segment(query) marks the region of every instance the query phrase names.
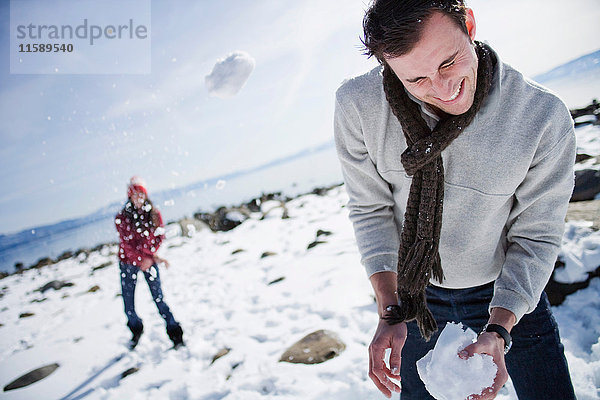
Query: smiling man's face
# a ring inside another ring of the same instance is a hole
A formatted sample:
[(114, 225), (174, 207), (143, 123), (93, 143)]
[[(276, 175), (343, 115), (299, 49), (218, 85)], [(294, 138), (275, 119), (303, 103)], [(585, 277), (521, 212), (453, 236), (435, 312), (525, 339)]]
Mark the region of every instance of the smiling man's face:
[(476, 87), (478, 59), (472, 41), (475, 35), (475, 23), (472, 11), (467, 9), (467, 27), (469, 35), (465, 34), (450, 17), (438, 11), (434, 12), (424, 23), (421, 37), (410, 52), (398, 57), (389, 58), (385, 57), (386, 61), (409, 92), (415, 97), (433, 107), (434, 111), (455, 115), (463, 114), (472, 106)]

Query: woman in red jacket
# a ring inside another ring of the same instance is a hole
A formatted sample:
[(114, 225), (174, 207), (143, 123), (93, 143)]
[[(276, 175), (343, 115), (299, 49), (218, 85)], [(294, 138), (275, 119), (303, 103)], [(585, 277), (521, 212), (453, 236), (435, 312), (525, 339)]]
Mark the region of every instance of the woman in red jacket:
[(125, 311), (128, 320), (127, 324), (133, 335), (129, 345), (132, 349), (136, 346), (143, 332), (143, 322), (135, 312), (134, 297), (138, 271), (142, 271), (149, 287), (155, 303), (161, 316), (166, 322), (167, 333), (176, 348), (184, 344), (182, 338), (183, 333), (180, 325), (174, 318), (168, 306), (164, 301), (162, 292), (158, 267), (157, 263), (162, 262), (168, 267), (168, 263), (155, 254), (164, 238), (162, 216), (149, 199), (145, 185), (141, 178), (135, 176), (131, 178), (128, 188), (128, 199), (123, 208), (116, 216), (115, 223), (120, 236), (119, 261), (121, 273), (122, 294)]

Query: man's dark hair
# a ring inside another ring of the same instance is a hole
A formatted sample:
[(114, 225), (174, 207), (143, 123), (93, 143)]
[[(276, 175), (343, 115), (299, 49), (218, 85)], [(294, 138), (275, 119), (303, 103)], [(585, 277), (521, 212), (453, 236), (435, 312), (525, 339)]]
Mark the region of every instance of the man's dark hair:
[(411, 51), (414, 46), (420, 39), (424, 23), (435, 11), (441, 11), (452, 19), (462, 31), (468, 34), (466, 23), (466, 6), (464, 0), (374, 0), (365, 15), (363, 23), (364, 38), (360, 38), (364, 46), (364, 54), (369, 57), (375, 56), (381, 64), (384, 64), (384, 55), (389, 58), (401, 56)]

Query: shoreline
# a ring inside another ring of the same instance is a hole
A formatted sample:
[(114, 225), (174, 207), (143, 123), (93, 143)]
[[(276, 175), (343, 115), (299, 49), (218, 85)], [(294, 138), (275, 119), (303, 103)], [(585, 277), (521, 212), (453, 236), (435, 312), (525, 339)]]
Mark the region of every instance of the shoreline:
[[(175, 220), (169, 220), (164, 227), (179, 225), (181, 231), (179, 235), (184, 236), (188, 235), (190, 230), (189, 225), (195, 226), (192, 230), (200, 229), (204, 226), (214, 232), (231, 230), (241, 224), (248, 219), (251, 213), (262, 212), (264, 218), (272, 209), (262, 211), (260, 205), (268, 201), (277, 201), (284, 210), (284, 220), (286, 213), (285, 204), (290, 201), (311, 194), (323, 195), (330, 190), (343, 185), (343, 182), (327, 186), (318, 186), (310, 191), (291, 196), (286, 195), (281, 191), (262, 194), (236, 206), (219, 206), (212, 212), (204, 212), (200, 209), (193, 213), (192, 217), (185, 216)], [(99, 243), (92, 247), (84, 247), (74, 250), (65, 250), (54, 258), (47, 256), (41, 257), (35, 262), (27, 266), (21, 261), (14, 262), (12, 272), (0, 271), (0, 280), (12, 275), (21, 274), (26, 271), (53, 265), (70, 258), (78, 258), (80, 262), (84, 262), (91, 254), (113, 246), (119, 246), (117, 241)], [(231, 219), (227, 216), (234, 212), (238, 218)]]

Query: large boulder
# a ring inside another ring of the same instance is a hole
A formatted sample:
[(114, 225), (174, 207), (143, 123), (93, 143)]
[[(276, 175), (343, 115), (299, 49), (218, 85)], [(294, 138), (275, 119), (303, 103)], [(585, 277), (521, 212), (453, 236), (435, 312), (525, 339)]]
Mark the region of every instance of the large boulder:
[[(600, 103), (594, 98), (591, 104), (583, 108), (570, 110), (572, 118), (573, 118), (576, 126), (590, 124), (598, 125), (600, 121)], [(580, 118), (588, 115), (588, 118), (584, 118), (581, 122)]]
[(337, 356), (345, 350), (345, 345), (334, 332), (326, 330), (318, 330), (304, 337), (294, 344), (284, 352), (280, 359), (281, 362), (312, 364), (321, 363)]
[(570, 202), (593, 200), (600, 191), (600, 170), (592, 169), (584, 169), (582, 170), (575, 171), (575, 185)]
[[(554, 278), (554, 272), (545, 289), (549, 301), (552, 306), (557, 306), (563, 303), (567, 296), (589, 286), (591, 280), (600, 276), (600, 266), (594, 270), (587, 273), (587, 278), (584, 280), (579, 282), (567, 283), (557, 282)], [(566, 267), (563, 261), (557, 260), (555, 266), (555, 270)]]
[(592, 229), (600, 230), (600, 200), (592, 200), (590, 201), (583, 201), (573, 202), (569, 203), (568, 209), (566, 217), (567, 221), (592, 221)]
[(228, 231), (240, 225), (249, 216), (249, 212), (243, 208), (231, 208), (221, 207), (213, 213), (195, 213), (193, 217), (204, 222), (209, 226), (212, 231)]

